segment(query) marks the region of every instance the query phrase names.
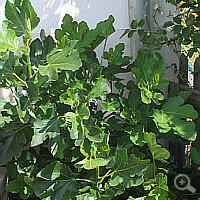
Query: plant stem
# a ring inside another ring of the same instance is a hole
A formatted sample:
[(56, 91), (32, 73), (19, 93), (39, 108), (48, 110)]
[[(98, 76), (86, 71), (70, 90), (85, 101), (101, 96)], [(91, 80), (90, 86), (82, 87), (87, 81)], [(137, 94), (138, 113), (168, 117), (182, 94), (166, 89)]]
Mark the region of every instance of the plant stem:
[(100, 190), (100, 186), (99, 177), (99, 173), (100, 169), (99, 171), (99, 165), (96, 169), (96, 181), (97, 189)]
[(110, 175), (109, 173), (113, 171), (109, 170), (103, 177), (99, 177), (100, 180), (101, 178), (100, 183), (102, 183), (105, 178), (112, 175), (112, 172)]
[(22, 130), (27, 127), (30, 127), (31, 125), (32, 124), (28, 124), (24, 126), (23, 126), (16, 130), (16, 132), (18, 132)]
[(38, 72), (39, 74), (39, 68), (32, 76), (33, 79), (37, 74)]
[(101, 77), (102, 69), (103, 59), (106, 46), (107, 42), (107, 38), (106, 36), (104, 45), (103, 49), (103, 53), (102, 53), (100, 67), (101, 67), (100, 71), (100, 75)]
[(30, 55), (30, 51), (28, 48), (27, 53), (27, 60), (28, 68), (29, 80), (32, 79), (32, 75), (31, 64)]
[(148, 115), (150, 104), (148, 104), (147, 107), (146, 120), (145, 132), (149, 131), (148, 130)]
[(91, 183), (96, 184), (95, 182), (87, 179), (80, 179), (78, 178), (74, 180), (79, 181), (83, 181)]
[(156, 167), (155, 163), (155, 159), (153, 158), (154, 169), (154, 179), (155, 181), (155, 176), (156, 172), (155, 171), (156, 171), (155, 167)]
[(147, 25), (151, 33), (151, 28), (147, 17), (146, 15), (146, 19)]

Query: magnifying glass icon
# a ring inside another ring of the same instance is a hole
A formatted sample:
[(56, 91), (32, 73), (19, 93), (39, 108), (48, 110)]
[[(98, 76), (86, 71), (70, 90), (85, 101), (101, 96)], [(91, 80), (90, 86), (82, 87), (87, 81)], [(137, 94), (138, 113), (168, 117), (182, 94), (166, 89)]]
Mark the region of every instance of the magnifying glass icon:
[[(191, 182), (189, 177), (187, 175), (183, 174), (180, 174), (176, 176), (174, 180), (174, 185), (177, 189), (182, 191), (187, 189), (188, 190), (192, 193), (195, 193), (196, 191), (196, 189), (192, 186), (190, 185), (190, 181)], [(179, 185), (185, 185), (184, 187), (180, 187)], [(185, 178), (187, 180), (187, 184), (185, 180)], [(179, 181), (176, 180), (180, 179), (179, 180)], [(178, 185), (177, 183), (178, 181)]]

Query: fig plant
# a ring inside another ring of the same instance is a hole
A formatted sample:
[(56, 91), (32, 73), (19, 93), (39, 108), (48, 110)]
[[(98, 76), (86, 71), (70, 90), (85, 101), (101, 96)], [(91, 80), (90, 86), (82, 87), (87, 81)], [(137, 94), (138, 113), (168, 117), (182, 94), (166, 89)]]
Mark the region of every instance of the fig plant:
[[(106, 20), (99, 22), (94, 29), (90, 29), (85, 21), (77, 22), (67, 13), (64, 17), (60, 29), (55, 30), (55, 41), (50, 35), (46, 36), (43, 28), (40, 33), (40, 38), (32, 39), (31, 33), (37, 26), (40, 21), (29, 0), (16, 0), (12, 3), (7, 0), (5, 8), (6, 19), (2, 25), (4, 33), (0, 33), (0, 54), (0, 72), (1, 88), (10, 88), (14, 103), (3, 100), (0, 100), (1, 113), (0, 118), (0, 166), (6, 166), (10, 181), (6, 188), (10, 193), (19, 193), (20, 199), (27, 199), (34, 196), (43, 199), (59, 200), (64, 199), (78, 200), (93, 199), (105, 200), (114, 199), (156, 199), (160, 200), (169, 199), (176, 199), (177, 190), (170, 190), (168, 184), (168, 174), (173, 175), (177, 172), (170, 173), (170, 164), (174, 161), (169, 151), (157, 143), (157, 139), (164, 138), (168, 141), (186, 144), (196, 139), (195, 125), (193, 121), (187, 121), (186, 118), (197, 119), (197, 113), (191, 105), (183, 104), (191, 93), (181, 92), (177, 95), (171, 91), (165, 99), (162, 90), (168, 87), (168, 81), (163, 78), (166, 68), (162, 58), (156, 58), (151, 54), (139, 51), (136, 60), (131, 64), (132, 57), (124, 56), (125, 45), (120, 43), (106, 51), (107, 38), (115, 32), (113, 15)], [(131, 72), (137, 81), (130, 80), (125, 84), (118, 74)], [(100, 60), (94, 50), (103, 42), (103, 49)], [(199, 152), (193, 151), (196, 162), (199, 162)], [(19, 47), (18, 37), (22, 37), (24, 45)], [(108, 92), (107, 87), (115, 88), (116, 92)], [(128, 96), (123, 95), (125, 90), (128, 91)], [(138, 26), (144, 26), (140, 21)]]

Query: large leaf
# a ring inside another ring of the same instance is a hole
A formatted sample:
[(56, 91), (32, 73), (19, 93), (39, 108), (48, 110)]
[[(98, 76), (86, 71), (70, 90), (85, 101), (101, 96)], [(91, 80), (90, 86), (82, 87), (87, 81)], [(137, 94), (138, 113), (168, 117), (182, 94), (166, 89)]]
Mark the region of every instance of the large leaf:
[(74, 19), (70, 16), (71, 15), (66, 14), (63, 19), (63, 24), (61, 25), (62, 29), (57, 29), (56, 32), (57, 39), (60, 40), (64, 36), (66, 32), (70, 39), (80, 40), (79, 41), (76, 46), (77, 50), (79, 51), (83, 51), (85, 47), (89, 48), (89, 49), (93, 50), (106, 38), (115, 31), (113, 25), (114, 21), (114, 17), (113, 16), (109, 16), (107, 20), (99, 22), (96, 27), (95, 29), (89, 30), (88, 25), (83, 21), (78, 24), (78, 22), (72, 20)]
[(59, 140), (54, 143), (51, 147), (51, 152), (54, 157), (62, 159), (64, 158), (64, 154), (63, 153), (64, 149), (68, 147), (68, 145), (64, 138), (62, 137), (60, 137)]
[(108, 103), (106, 102), (101, 102), (99, 103), (106, 111), (111, 112), (119, 112), (120, 106), (119, 102), (115, 101), (111, 102)]
[(29, 121), (30, 117), (31, 116), (35, 117), (34, 112), (33, 114), (32, 108), (30, 104), (29, 98), (28, 98), (21, 93), (20, 92), (16, 92), (11, 95), (16, 99), (17, 103), (16, 109), (17, 107), (18, 117), (19, 117), (21, 122), (23, 123), (27, 123)]
[(175, 134), (179, 135), (183, 138), (185, 139), (194, 141), (196, 138), (197, 133), (196, 133), (195, 129), (195, 125), (193, 121), (186, 121), (185, 119), (189, 118), (190, 119), (196, 119), (198, 115), (197, 116), (197, 112), (193, 109), (193, 106), (188, 104), (184, 105), (183, 106), (184, 100), (180, 97), (171, 97), (162, 107), (160, 110), (156, 109), (151, 109), (153, 110), (152, 115), (153, 119), (156, 124), (157, 127), (161, 133), (166, 133), (171, 130), (173, 130)]
[(108, 19), (104, 21), (99, 22), (96, 27), (95, 30), (96, 31), (97, 31), (99, 35), (104, 37), (105, 38), (106, 38), (114, 32), (115, 30), (113, 26), (113, 24), (115, 20), (113, 16), (111, 14)]
[(22, 152), (22, 150), (24, 146), (27, 142), (27, 140), (24, 132), (18, 131), (20, 132), (15, 131), (7, 132), (2, 132), (1, 130), (1, 134), (0, 143), (1, 143), (0, 148), (0, 165), (5, 165), (6, 163), (11, 161), (13, 157), (15, 157), (19, 158)]
[(155, 59), (152, 57), (149, 58), (148, 54), (147, 54), (143, 52), (139, 51), (136, 59), (135, 64), (136, 67), (133, 67), (132, 70), (134, 77), (139, 81), (143, 80), (146, 83), (150, 83), (148, 82), (152, 81), (153, 71), (154, 70), (152, 70), (155, 64)]
[(25, 182), (26, 182), (31, 185), (36, 195), (40, 198), (47, 198), (47, 196), (49, 200), (55, 200), (69, 199), (73, 198), (77, 193), (78, 195), (78, 186), (75, 180), (77, 175), (72, 172), (68, 166), (63, 164), (58, 161), (55, 161), (41, 170), (37, 175), (36, 179), (32, 180), (29, 177), (25, 177)]
[(38, 165), (36, 155), (33, 154), (27, 150), (23, 150), (22, 154), (21, 154), (20, 158), (14, 159), (11, 162), (7, 163), (6, 168), (8, 175), (12, 178), (16, 178), (19, 173), (22, 173), (30, 176), (34, 175), (37, 171), (38, 170), (37, 167)]
[(29, 93), (29, 100), (30, 104), (35, 104), (37, 101), (39, 97), (39, 90), (35, 83), (33, 81), (29, 81), (28, 84), (29, 90), (28, 95)]
[(15, 1), (14, 4), (10, 3), (9, 0), (7, 0), (5, 8), (5, 14), (6, 18), (10, 21), (7, 21), (8, 25), (8, 27), (16, 32), (17, 37), (22, 36), (24, 33), (27, 38), (31, 37), (30, 36), (30, 31), (36, 28), (40, 20), (34, 10), (29, 0), (24, 0), (19, 2), (19, 0)]
[[(4, 123), (8, 123), (12, 121), (13, 121), (10, 116), (2, 116), (0, 113), (0, 128), (1, 128), (6, 124)], [(4, 100), (0, 99), (0, 111), (6, 110), (5, 109), (5, 105), (8, 103)]]
[(66, 14), (63, 19), (62, 21), (63, 23), (61, 26), (64, 32), (67, 32), (70, 36), (71, 39), (76, 39), (76, 36), (78, 28), (78, 24), (75, 20), (74, 22), (73, 19), (70, 15)]
[(2, 42), (0, 42), (0, 54), (5, 53), (8, 51), (14, 52), (28, 48), (24, 46), (20, 47), (18, 47), (19, 45), (19, 41), (16, 37), (16, 33), (12, 30), (5, 30), (6, 37), (4, 36), (2, 32), (0, 32), (0, 40), (2, 40)]
[(144, 137), (147, 142), (147, 143), (152, 154), (153, 159), (159, 160), (163, 162), (168, 159), (170, 155), (169, 151), (168, 151), (164, 148), (160, 147), (162, 146), (157, 145), (156, 138), (155, 134), (151, 132), (149, 133), (144, 133)]
[(102, 131), (96, 124), (96, 119), (95, 119), (91, 117), (90, 118), (84, 126), (85, 128), (86, 139), (87, 137), (90, 141), (95, 142), (102, 142), (103, 140), (103, 136)]
[(123, 56), (124, 52), (123, 52), (125, 48), (125, 44), (123, 43), (119, 43), (119, 44), (115, 46), (115, 50), (112, 49), (114, 48), (110, 48), (108, 53), (106, 50), (104, 53), (104, 59), (107, 59), (109, 63), (112, 63), (114, 65), (122, 65), (126, 63), (128, 63), (129, 60), (131, 60), (131, 57)]
[(62, 103), (73, 106), (74, 107), (77, 103), (78, 101), (80, 105), (82, 103), (83, 103), (85, 99), (83, 92), (84, 91), (74, 88), (69, 88), (66, 93), (63, 93), (62, 96), (61, 94), (59, 98), (61, 102)]
[(46, 37), (45, 35), (45, 39), (43, 41), (43, 50), (42, 59), (46, 59), (46, 56), (56, 47), (56, 43), (55, 43), (53, 38), (49, 35)]
[(110, 189), (106, 189), (106, 191), (102, 194), (100, 194), (98, 199), (101, 200), (112, 200), (115, 196), (115, 192), (114, 191)]
[(9, 115), (8, 117), (2, 116), (0, 114), (0, 126), (1, 128), (6, 124), (4, 123), (8, 123), (12, 121), (12, 120)]
[(127, 154), (127, 149), (117, 150), (117, 158), (115, 159), (115, 163), (113, 167), (112, 166), (113, 173), (112, 177), (109, 180), (110, 185), (113, 186), (117, 186), (118, 184), (123, 182), (124, 186), (128, 188), (134, 186), (136, 186), (142, 184), (143, 180), (143, 178), (141, 177), (148, 166), (150, 161), (148, 160), (141, 160), (138, 158), (133, 154), (130, 155), (129, 160)]
[(130, 134), (130, 140), (136, 145), (143, 146), (146, 142), (143, 135), (143, 125), (139, 125), (133, 128), (124, 128), (124, 131)]
[(140, 97), (140, 93), (135, 85), (130, 91), (128, 97), (128, 104), (132, 109), (133, 107), (133, 111), (136, 112), (138, 107), (140, 104), (140, 99), (141, 101)]
[(31, 61), (32, 65), (34, 65), (38, 67), (41, 61), (42, 55), (42, 43), (38, 38), (36, 39), (35, 40), (31, 42), (30, 49)]
[(77, 200), (97, 200), (97, 191), (93, 189), (90, 189), (90, 193), (86, 193), (79, 195), (76, 196)]
[(72, 52), (73, 49), (77, 42), (78, 41), (72, 40), (69, 44), (65, 46), (65, 48), (61, 51), (54, 49), (48, 57), (47, 55), (47, 60), (48, 64), (47, 66), (41, 65), (39, 65), (39, 70), (41, 75), (46, 75), (49, 77), (49, 81), (55, 81), (58, 79), (57, 70), (57, 69), (64, 70), (70, 70), (74, 71), (80, 68), (82, 64), (80, 59), (79, 58), (79, 54), (76, 52)]
[(54, 138), (60, 135), (60, 126), (61, 122), (60, 118), (53, 118), (51, 119), (46, 119), (40, 120), (42, 119), (37, 119), (34, 123), (34, 134), (32, 139), (31, 146), (36, 146), (43, 143), (43, 141), (47, 139), (48, 135), (50, 139)]

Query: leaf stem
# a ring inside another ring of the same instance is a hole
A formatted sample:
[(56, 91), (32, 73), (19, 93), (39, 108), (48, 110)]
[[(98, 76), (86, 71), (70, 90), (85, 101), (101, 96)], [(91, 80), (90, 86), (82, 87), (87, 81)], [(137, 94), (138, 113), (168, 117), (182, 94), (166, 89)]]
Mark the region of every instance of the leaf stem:
[(32, 76), (33, 79), (37, 74), (39, 72), (39, 68)]
[(29, 48), (27, 51), (27, 62), (28, 66), (29, 80), (32, 78), (31, 63), (30, 56)]
[(109, 38), (105, 37), (105, 41), (103, 49), (103, 53), (102, 53), (100, 67), (101, 67), (100, 71), (100, 75), (101, 77), (102, 69), (103, 59), (105, 50), (107, 43), (107, 39)]
[(15, 131), (18, 132), (22, 130), (27, 127), (30, 127), (31, 125), (32, 124), (27, 124), (27, 125), (19, 127), (20, 128)]
[(145, 132), (149, 131), (148, 130), (148, 115), (150, 104), (148, 104), (147, 107), (146, 120)]
[(28, 88), (28, 87), (27, 83), (23, 80), (15, 73), (12, 74), (20, 81), (24, 84), (25, 84), (26, 87)]
[[(101, 184), (105, 178), (111, 176), (114, 173), (110, 169), (103, 177), (99, 177), (99, 179), (102, 179), (100, 181)], [(112, 173), (110, 173), (111, 171)], [(110, 173), (110, 174), (109, 173)]]
[(156, 169), (155, 166), (156, 168), (154, 156), (153, 158), (154, 170), (154, 181), (155, 179)]
[(79, 181), (83, 181), (95, 184), (95, 185), (97, 184), (93, 181), (86, 179), (82, 179), (78, 178), (74, 180)]
[(147, 25), (150, 31), (151, 31), (151, 28), (147, 17), (146, 15), (146, 19), (145, 17), (147, 24)]
[(100, 190), (99, 174), (100, 170), (99, 165), (96, 169), (96, 181), (97, 189)]

